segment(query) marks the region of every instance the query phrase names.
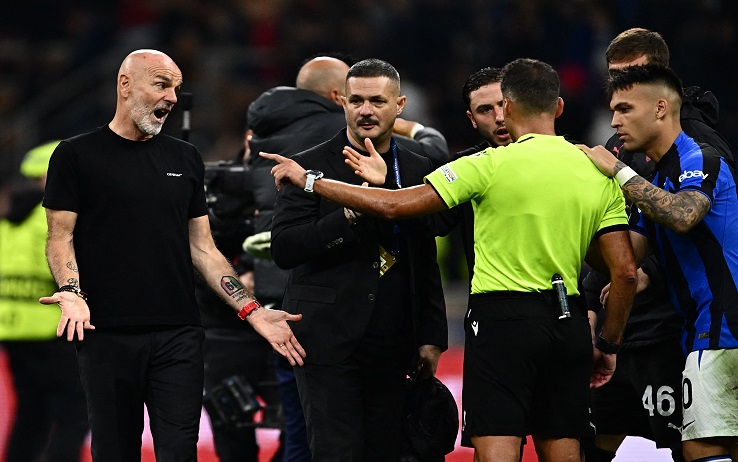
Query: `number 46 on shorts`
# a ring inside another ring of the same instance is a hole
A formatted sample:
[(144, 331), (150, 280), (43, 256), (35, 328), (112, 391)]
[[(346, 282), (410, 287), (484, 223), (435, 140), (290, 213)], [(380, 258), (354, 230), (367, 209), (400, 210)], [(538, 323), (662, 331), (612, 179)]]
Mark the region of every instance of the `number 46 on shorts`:
[(659, 413), (662, 416), (667, 417), (672, 415), (676, 409), (676, 402), (673, 396), (674, 390), (671, 386), (662, 386), (657, 389), (654, 397), (653, 387), (649, 384), (646, 388), (642, 397), (642, 401), (644, 409), (648, 410), (650, 416), (654, 416), (655, 411)]

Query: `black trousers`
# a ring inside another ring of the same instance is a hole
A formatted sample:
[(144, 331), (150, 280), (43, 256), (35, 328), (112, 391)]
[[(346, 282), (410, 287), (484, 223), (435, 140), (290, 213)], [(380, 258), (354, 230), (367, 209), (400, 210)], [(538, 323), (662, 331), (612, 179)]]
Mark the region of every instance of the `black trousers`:
[(8, 444), (6, 462), (60, 462), (79, 461), (81, 448), (89, 430), (84, 392), (80, 380), (74, 346), (66, 341), (57, 339), (48, 341), (23, 341), (7, 342), (3, 344), (7, 352), (17, 399), (16, 413)]
[(304, 367), (294, 367), (295, 374), (306, 421), (308, 438), (313, 461), (328, 462), (383, 462), (399, 460), (399, 452), (404, 414), (405, 386), (407, 359), (407, 349), (397, 345), (378, 345), (374, 343), (364, 343), (346, 362), (336, 365), (319, 365), (307, 363)]
[[(242, 332), (240, 338), (236, 333), (226, 336), (211, 335), (207, 332), (203, 348), (205, 364), (205, 391), (209, 392), (222, 383), (224, 379), (237, 375), (242, 376), (254, 387), (256, 393), (268, 403), (274, 404), (277, 399), (277, 387), (262, 386), (269, 378), (268, 374), (272, 369), (272, 348), (266, 340), (259, 336), (252, 335), (247, 336)], [(242, 427), (226, 426), (212, 429), (216, 452), (221, 462), (257, 462), (259, 449), (256, 439), (255, 427)]]
[(141, 436), (144, 428), (143, 409), (147, 407), (157, 462), (193, 462), (197, 460), (197, 444), (202, 403), (203, 377), (203, 361), (202, 352), (203, 328), (198, 326), (179, 326), (168, 328), (135, 328), (101, 329), (86, 332), (84, 341), (76, 342), (81, 377), (87, 398), (90, 425), (92, 434), (91, 446), (93, 462), (141, 462)]

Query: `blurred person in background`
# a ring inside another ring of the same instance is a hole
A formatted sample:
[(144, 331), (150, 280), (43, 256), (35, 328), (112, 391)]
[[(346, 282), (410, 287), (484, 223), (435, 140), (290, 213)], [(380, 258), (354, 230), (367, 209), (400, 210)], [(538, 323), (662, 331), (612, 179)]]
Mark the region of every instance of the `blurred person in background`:
[(45, 212), (42, 203), (49, 159), (59, 141), (53, 141), (34, 148), (27, 153), (20, 166), (21, 174), (30, 181), (29, 185), (12, 195), (10, 210), (5, 218), (0, 219), (0, 340), (7, 353), (17, 402), (16, 411), (7, 447), (6, 462), (79, 462), (82, 445), (89, 430), (84, 392), (81, 384), (74, 346), (56, 337), (59, 312), (58, 307), (39, 305), (38, 297), (56, 290), (56, 285), (46, 262), (45, 253), (47, 230)]

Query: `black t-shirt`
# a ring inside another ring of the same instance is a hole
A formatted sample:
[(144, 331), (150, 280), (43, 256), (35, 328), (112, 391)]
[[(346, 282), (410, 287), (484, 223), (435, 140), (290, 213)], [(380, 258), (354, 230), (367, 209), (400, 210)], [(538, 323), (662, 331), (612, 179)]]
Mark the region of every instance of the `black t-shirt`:
[(80, 288), (88, 293), (92, 324), (98, 327), (161, 325), (200, 325), (200, 319), (194, 293), (194, 276), (189, 244), (188, 220), (207, 214), (204, 190), (204, 168), (199, 151), (190, 144), (165, 135), (158, 135), (146, 141), (133, 141), (120, 137), (106, 126), (62, 142), (56, 149), (50, 161), (43, 205), (48, 209), (74, 211), (78, 214), (74, 232), (74, 248), (79, 269)]

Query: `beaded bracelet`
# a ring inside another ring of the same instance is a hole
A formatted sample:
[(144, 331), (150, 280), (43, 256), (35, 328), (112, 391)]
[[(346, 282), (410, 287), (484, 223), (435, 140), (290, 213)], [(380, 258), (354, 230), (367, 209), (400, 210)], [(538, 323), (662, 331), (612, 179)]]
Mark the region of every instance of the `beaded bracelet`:
[(85, 301), (89, 300), (88, 299), (88, 297), (86, 293), (82, 291), (81, 290), (78, 286), (69, 285), (65, 285), (58, 288), (57, 292), (69, 292), (73, 293)]

